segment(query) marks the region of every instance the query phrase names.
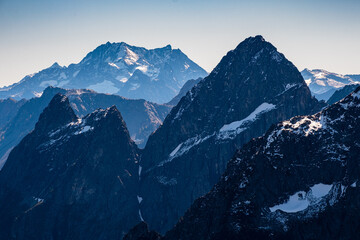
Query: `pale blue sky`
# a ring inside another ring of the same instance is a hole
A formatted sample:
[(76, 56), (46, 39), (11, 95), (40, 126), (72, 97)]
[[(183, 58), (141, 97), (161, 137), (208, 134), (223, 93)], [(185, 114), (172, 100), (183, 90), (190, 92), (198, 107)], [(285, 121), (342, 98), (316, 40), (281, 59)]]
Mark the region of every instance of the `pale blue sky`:
[(57, 61), (61, 66), (79, 62), (87, 53), (103, 43), (124, 41), (129, 44), (149, 48), (161, 47), (170, 44), (175, 48), (179, 48), (201, 66), (210, 72), (226, 52), (232, 49), (246, 37), (261, 34), (269, 41), (301, 70), (306, 67), (311, 68), (321, 68), (340, 73), (360, 73), (360, 0), (354, 0), (300, 0), (296, 1), (288, 0), (254, 0), (250, 1), (238, 0), (103, 0), (31, 0), (0, 0), (0, 86), (7, 85), (21, 80), (24, 76), (48, 67)]

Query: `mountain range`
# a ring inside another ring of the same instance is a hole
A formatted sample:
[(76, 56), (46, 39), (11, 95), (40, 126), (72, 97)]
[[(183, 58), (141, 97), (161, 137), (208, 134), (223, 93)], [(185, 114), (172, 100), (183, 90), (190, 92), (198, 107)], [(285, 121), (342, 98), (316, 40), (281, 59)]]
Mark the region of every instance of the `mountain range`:
[(165, 103), (169, 101), (176, 95), (187, 80), (194, 79), (207, 76), (207, 72), (191, 60), (179, 49), (173, 49), (169, 44), (166, 47), (149, 50), (141, 47), (132, 46), (123, 42), (119, 43), (113, 43), (107, 42), (86, 55), (78, 64), (71, 64), (67, 67), (60, 66), (58, 63), (54, 63), (51, 67), (25, 77), (19, 82), (7, 87), (0, 88), (0, 98), (6, 98), (11, 97), (17, 99), (25, 98), (28, 99), (41, 95), (44, 89), (48, 86), (70, 89), (91, 89), (101, 93), (117, 94), (127, 98), (138, 99), (145, 99), (152, 102)]
[[(360, 84), (360, 75), (345, 75), (329, 72), (325, 70), (319, 69), (309, 70), (311, 69), (304, 69), (301, 73), (307, 84), (313, 94), (318, 100), (322, 100), (327, 101), (333, 95), (336, 90), (339, 90), (348, 85)], [(347, 92), (343, 97), (349, 94), (351, 92)]]
[[(270, 43), (260, 35), (246, 39), (225, 55), (211, 73), (203, 78), (188, 76), (176, 94), (169, 96), (164, 105), (86, 90), (67, 90), (48, 86), (41, 95), (30, 100), (18, 100), (10, 99), (0, 102), (0, 112), (6, 113), (11, 106), (17, 112), (3, 119), (0, 138), (0, 151), (5, 150), (6, 162), (0, 173), (0, 239), (122, 239), (126, 240), (195, 239), (323, 239), (355, 239), (360, 225), (358, 197), (358, 186), (360, 142), (356, 134), (359, 130), (360, 88), (330, 106), (314, 97), (302, 75), (294, 65)], [(104, 58), (105, 44), (93, 57), (86, 57), (90, 69)]]

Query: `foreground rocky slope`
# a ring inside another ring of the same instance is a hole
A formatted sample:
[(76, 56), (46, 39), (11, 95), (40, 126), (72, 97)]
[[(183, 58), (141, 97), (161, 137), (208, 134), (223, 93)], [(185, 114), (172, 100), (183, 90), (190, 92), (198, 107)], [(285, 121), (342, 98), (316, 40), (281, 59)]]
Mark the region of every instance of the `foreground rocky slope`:
[(38, 119), (40, 114), (49, 103), (53, 96), (59, 93), (67, 95), (70, 101), (71, 106), (77, 115), (82, 117), (98, 108), (107, 108), (115, 105), (121, 112), (127, 124), (131, 137), (140, 147), (144, 147), (148, 137), (151, 133), (157, 129), (171, 109), (171, 107), (166, 105), (161, 105), (141, 100), (134, 100), (128, 99), (115, 95), (100, 94), (89, 90), (67, 90), (59, 88), (47, 87), (41, 97), (32, 99), (22, 104), (18, 111), (14, 107), (10, 113), (16, 113), (0, 130), (0, 170), (6, 160), (8, 155), (13, 147), (17, 145), (25, 135), (32, 131)]
[[(252, 140), (236, 153), (229, 163), (226, 170), (221, 179), (208, 194), (196, 200), (180, 221), (162, 239), (170, 240), (191, 239), (303, 239), (359, 239), (358, 233), (360, 228), (360, 185), (359, 181), (360, 171), (359, 159), (360, 149), (360, 139), (358, 135), (360, 128), (360, 87), (355, 92), (339, 102), (314, 115), (295, 117), (275, 125), (262, 137)], [(127, 240), (139, 239), (135, 232), (142, 233), (142, 239), (150, 239), (154, 234), (147, 233), (138, 225), (126, 236)]]
[(150, 50), (143, 48), (129, 45), (123, 42), (119, 43), (109, 43), (101, 45), (87, 55), (78, 64), (72, 64), (67, 67), (63, 67), (56, 63), (50, 67), (34, 74), (28, 75), (19, 82), (8, 87), (0, 88), (0, 98), (5, 98), (12, 97), (16, 99), (26, 98), (29, 99), (40, 95), (47, 86), (51, 86), (70, 89), (91, 89), (101, 93), (117, 94), (128, 98), (137, 99), (145, 99), (149, 101), (160, 103), (165, 103), (171, 100), (178, 92), (187, 80), (207, 76), (207, 72), (191, 60), (179, 49), (174, 49), (169, 45), (165, 47)]
[(126, 231), (140, 220), (137, 194), (138, 178), (138, 148), (131, 139), (120, 113), (115, 107), (95, 111), (81, 119), (77, 117), (72, 109), (66, 96), (57, 94), (40, 116), (33, 132), (26, 136), (11, 153), (3, 169), (0, 173), (0, 239), (120, 239)]
[(219, 182), (210, 193), (195, 201), (191, 208), (173, 229), (167, 233), (164, 239), (358, 239), (358, 233), (360, 225), (360, 190), (359, 186), (360, 167), (359, 163), (360, 141), (358, 134), (360, 130), (360, 87), (355, 92), (339, 102), (314, 115), (296, 117), (278, 124), (270, 129), (264, 136), (253, 140), (238, 151), (229, 163), (226, 171)]
[(177, 106), (173, 108), (161, 127), (150, 137), (142, 155), (141, 164), (142, 168), (140, 197), (142, 196), (141, 208), (144, 220), (149, 224), (150, 229), (154, 229), (163, 233), (174, 225), (179, 218), (188, 208), (195, 199), (208, 192), (219, 179), (225, 168), (228, 161), (237, 149), (254, 137), (260, 136), (273, 124), (297, 115), (313, 113), (320, 110), (322, 106), (311, 94), (301, 75), (294, 65), (290, 62), (269, 43), (259, 36), (246, 39), (226, 55), (210, 75), (201, 81), (182, 98)]

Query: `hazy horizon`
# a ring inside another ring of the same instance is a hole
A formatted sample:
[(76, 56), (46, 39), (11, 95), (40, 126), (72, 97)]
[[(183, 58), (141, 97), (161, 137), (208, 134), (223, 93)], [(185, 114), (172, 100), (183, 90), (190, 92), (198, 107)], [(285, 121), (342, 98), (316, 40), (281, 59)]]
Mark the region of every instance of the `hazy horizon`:
[(254, 1), (250, 2), (230, 0), (221, 1), (217, 0), (202, 1), (198, 0), (156, 0), (149, 2), (141, 0), (129, 1), (106, 0), (101, 2), (80, 0), (75, 2), (69, 0), (59, 1), (36, 0), (31, 2), (20, 0), (0, 0), (0, 29), (2, 37), (0, 43), (0, 87), (20, 81), (25, 76), (39, 71), (57, 62), (63, 66), (79, 62), (86, 54), (107, 41), (114, 42), (125, 42), (129, 44), (150, 49), (162, 47), (171, 44), (173, 48), (179, 48), (191, 59), (209, 72), (213, 69), (223, 56), (249, 36), (261, 35), (271, 43), (301, 70), (305, 68), (326, 70), (342, 74), (360, 74), (360, 46), (358, 42), (360, 35), (360, 2), (352, 0), (338, 1), (331, 1), (320, 0), (316, 2), (306, 1)]

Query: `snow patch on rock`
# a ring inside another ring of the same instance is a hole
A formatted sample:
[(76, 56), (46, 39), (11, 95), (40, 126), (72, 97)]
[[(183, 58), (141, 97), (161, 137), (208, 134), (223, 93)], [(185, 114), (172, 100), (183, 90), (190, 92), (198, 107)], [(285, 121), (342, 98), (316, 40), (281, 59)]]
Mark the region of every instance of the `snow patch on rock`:
[(308, 192), (302, 191), (297, 192), (289, 197), (287, 201), (284, 203), (270, 207), (270, 211), (273, 212), (280, 210), (287, 213), (294, 213), (302, 211), (306, 209), (312, 204), (319, 202), (322, 198), (328, 194), (333, 186), (334, 185), (329, 185), (320, 183), (312, 186)]
[(218, 139), (224, 139), (233, 138), (238, 134), (245, 130), (247, 128), (246, 124), (253, 122), (258, 119), (258, 117), (262, 114), (270, 111), (276, 108), (275, 104), (271, 104), (266, 102), (260, 105), (251, 113), (245, 118), (239, 121), (235, 121), (229, 124), (224, 125), (220, 130), (218, 135)]

